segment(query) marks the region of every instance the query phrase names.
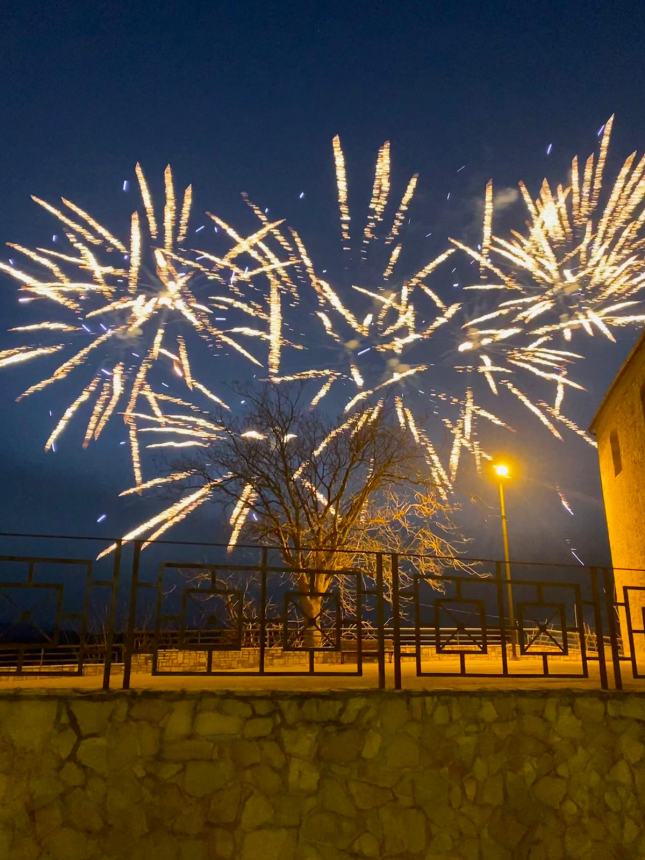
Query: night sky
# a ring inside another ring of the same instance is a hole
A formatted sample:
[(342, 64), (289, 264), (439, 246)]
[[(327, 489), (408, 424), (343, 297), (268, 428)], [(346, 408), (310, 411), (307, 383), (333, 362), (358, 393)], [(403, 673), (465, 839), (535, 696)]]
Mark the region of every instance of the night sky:
[[(616, 121), (609, 162), (609, 175), (628, 153), (645, 145), (643, 32), (645, 7), (637, 3), (274, 3), (33, 3), (28, 0), (5, 10), (0, 35), (0, 84), (2, 100), (0, 240), (33, 246), (51, 241), (55, 223), (29, 200), (32, 192), (51, 201), (63, 194), (97, 216), (118, 234), (125, 234), (135, 197), (121, 191), (138, 159), (157, 190), (165, 163), (172, 162), (180, 184), (194, 183), (197, 211), (208, 208), (251, 227), (239, 195), (243, 190), (300, 229), (321, 256), (328, 253), (337, 228), (330, 141), (341, 134), (353, 189), (367, 198), (376, 151), (385, 138), (392, 141), (394, 179), (401, 184), (413, 171), (421, 172), (422, 192), (413, 214), (412, 236), (420, 242), (430, 230), (436, 243), (419, 249), (420, 260), (440, 251), (448, 235), (477, 242), (477, 203), (490, 176), (500, 189), (524, 179), (535, 193), (542, 176), (564, 181), (572, 154), (593, 152), (598, 128), (614, 112)], [(0, 530), (120, 534), (152, 509), (140, 502), (118, 503), (115, 494), (132, 483), (120, 431), (111, 430), (98, 446), (82, 452), (73, 432), (52, 456), (41, 447), (69, 389), (51, 389), (18, 405), (13, 399), (36, 378), (37, 366), (28, 364), (0, 376)], [(568, 560), (571, 545), (586, 562), (605, 561), (607, 553), (595, 452), (570, 436), (558, 447), (542, 433), (531, 429), (487, 448), (511, 451), (523, 465), (521, 474), (508, 490), (512, 551), (515, 556)], [(469, 474), (460, 487), (463, 527), (473, 538), (471, 553), (500, 555), (495, 486)], [(607, 386), (638, 333), (629, 330), (616, 347), (596, 343), (580, 375), (590, 391), (572, 402), (571, 415), (587, 426)], [(14, 283), (3, 277), (0, 298), (4, 330), (22, 320)], [(202, 518), (184, 529), (183, 535), (217, 536), (217, 528)], [(554, 488), (557, 482), (576, 511), (573, 518), (563, 509)]]

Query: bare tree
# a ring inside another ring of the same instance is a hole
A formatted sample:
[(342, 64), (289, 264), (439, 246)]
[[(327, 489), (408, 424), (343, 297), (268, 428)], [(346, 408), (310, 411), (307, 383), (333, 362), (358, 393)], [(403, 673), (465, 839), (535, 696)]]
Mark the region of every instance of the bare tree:
[(221, 427), (221, 437), (199, 456), (174, 465), (191, 473), (198, 482), (217, 483), (219, 503), (229, 506), (232, 541), (242, 540), (277, 547), (299, 590), (305, 629), (305, 644), (317, 645), (322, 598), (335, 578), (334, 572), (362, 565), (369, 550), (419, 553), (416, 566), (423, 570), (439, 571), (435, 556), (456, 556), (452, 544), (436, 525), (449, 509), (431, 483), (427, 464), (409, 434), (403, 432), (392, 414), (381, 404), (332, 424), (303, 406), (301, 391), (288, 390), (283, 386), (266, 386), (259, 394), (244, 392), (248, 408), (242, 418), (223, 411), (217, 419)]

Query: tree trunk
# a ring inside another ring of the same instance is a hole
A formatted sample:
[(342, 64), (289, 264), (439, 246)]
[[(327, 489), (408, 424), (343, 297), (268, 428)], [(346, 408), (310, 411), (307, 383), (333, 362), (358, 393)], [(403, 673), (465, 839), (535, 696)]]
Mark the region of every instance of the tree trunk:
[(322, 606), (322, 596), (308, 596), (302, 595), (300, 598), (300, 605), (304, 618), (304, 622), (303, 643), (305, 648), (317, 648), (321, 647), (323, 643), (320, 614)]

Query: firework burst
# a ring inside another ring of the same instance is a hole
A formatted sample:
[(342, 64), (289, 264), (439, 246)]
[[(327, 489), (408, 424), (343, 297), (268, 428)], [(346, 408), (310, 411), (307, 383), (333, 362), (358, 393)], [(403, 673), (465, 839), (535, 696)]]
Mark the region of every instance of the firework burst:
[(519, 327), (535, 338), (560, 335), (570, 342), (574, 333), (581, 330), (590, 336), (597, 332), (615, 341), (614, 329), (642, 322), (645, 318), (639, 306), (645, 281), (645, 263), (643, 252), (645, 245), (645, 156), (638, 159), (634, 152), (623, 163), (613, 184), (605, 188), (604, 176), (613, 123), (612, 116), (602, 128), (598, 154), (589, 155), (582, 170), (577, 157), (572, 160), (569, 184), (553, 187), (545, 178), (537, 198), (533, 199), (525, 185), (520, 182), (519, 191), (528, 215), (524, 232), (513, 230), (507, 239), (493, 233), (494, 198), (492, 181), (486, 186), (482, 243), (479, 251), (453, 239), (453, 244), (479, 263), (484, 282), (467, 288), (482, 291), (499, 291), (500, 300), (490, 318), (500, 320), (509, 328)]
[[(446, 264), (451, 256), (451, 249), (439, 254), (391, 287), (389, 281), (402, 257), (401, 231), (418, 184), (418, 175), (412, 175), (397, 203), (392, 219), (385, 225), (392, 184), (390, 173), (390, 146), (385, 143), (377, 156), (372, 193), (362, 235), (356, 277), (375, 286), (335, 286), (319, 272), (302, 238), (293, 230), (290, 236), (317, 302), (316, 316), (324, 341), (333, 349), (334, 360), (325, 367), (308, 368), (281, 378), (285, 381), (310, 380), (318, 384), (310, 404), (316, 406), (336, 388), (350, 389), (342, 408), (347, 415), (373, 408), (391, 394), (401, 426), (424, 449), (434, 481), (445, 493), (454, 482), (463, 450), (471, 453), (478, 468), (488, 455), (479, 444), (478, 423), (511, 430), (501, 415), (500, 393), (507, 394), (527, 408), (556, 438), (561, 436), (556, 423), (565, 389), (582, 387), (568, 376), (569, 365), (581, 355), (554, 346), (547, 335), (529, 335), (525, 321), (507, 323), (499, 309), (475, 317), (467, 311), (463, 292), (458, 301), (443, 301), (442, 288), (432, 283), (439, 276), (446, 282)], [(345, 157), (338, 137), (333, 142), (341, 242), (344, 257), (352, 253), (348, 183)], [(441, 439), (450, 435), (448, 465), (442, 465), (436, 442), (437, 433), (428, 427), (428, 415), (437, 416)], [(542, 383), (553, 396), (556, 417), (547, 401), (538, 401), (527, 393), (526, 380)], [(488, 185), (482, 272), (492, 237), (492, 185)], [(370, 249), (382, 257), (380, 269), (368, 261)], [(487, 393), (498, 400), (489, 408), (482, 397)], [(569, 429), (576, 425), (563, 417)]]
[[(170, 166), (164, 172), (164, 204), (158, 212), (142, 169), (137, 164), (136, 173), (143, 211), (132, 213), (129, 240), (124, 243), (84, 210), (63, 197), (60, 209), (38, 198), (33, 199), (60, 222), (70, 249), (65, 251), (9, 245), (25, 259), (27, 268), (42, 270), (38, 277), (16, 266), (0, 263), (0, 269), (20, 283), (23, 304), (38, 303), (67, 316), (67, 322), (47, 319), (13, 328), (12, 332), (28, 337), (33, 345), (14, 347), (0, 352), (0, 368), (55, 354), (66, 355), (65, 360), (19, 395), (21, 400), (73, 375), (81, 391), (65, 409), (44, 445), (49, 450), (83, 406), (90, 409), (83, 445), (98, 439), (114, 416), (120, 414), (126, 423), (136, 484), (142, 484), (139, 421), (161, 425), (144, 427), (142, 432), (154, 432), (164, 426), (172, 436), (169, 442), (154, 443), (148, 447), (189, 445), (192, 439), (175, 440), (193, 430), (202, 438), (207, 431), (199, 420), (195, 395), (226, 408), (226, 402), (194, 375), (185, 332), (199, 337), (215, 353), (224, 349), (259, 368), (267, 362), (271, 372), (278, 368), (282, 346), (280, 296), (287, 266), (262, 241), (278, 225), (268, 224), (245, 238), (214, 214), (209, 217), (231, 246), (220, 256), (208, 251), (187, 252), (183, 247), (190, 227), (192, 188), (187, 186), (179, 203)], [(243, 297), (240, 285), (253, 283), (259, 275), (269, 280), (261, 300)], [(152, 378), (157, 369), (161, 380), (168, 378), (183, 383), (182, 398), (168, 393), (169, 383)], [(269, 361), (262, 362), (247, 345), (267, 344)], [(207, 285), (218, 294), (200, 298), (196, 289)], [(240, 322), (236, 325), (221, 325), (232, 315)], [(45, 345), (40, 341), (45, 337), (56, 342)], [(189, 414), (176, 416), (178, 407)]]

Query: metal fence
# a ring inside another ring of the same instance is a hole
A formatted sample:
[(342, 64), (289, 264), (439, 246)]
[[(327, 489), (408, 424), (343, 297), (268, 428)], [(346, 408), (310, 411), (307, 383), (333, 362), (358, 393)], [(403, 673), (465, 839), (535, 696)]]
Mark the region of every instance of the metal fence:
[(147, 675), (188, 676), (324, 676), (362, 680), (377, 687), (438, 686), (446, 678), (498, 679), (508, 686), (516, 679), (589, 683), (605, 689), (631, 687), (645, 676), (645, 571), (614, 571), (610, 568), (512, 562), (510, 580), (505, 565), (498, 561), (415, 556), (411, 554), (336, 552), (331, 568), (289, 567), (275, 548), (239, 546), (232, 552), (220, 544), (158, 541), (150, 545), (94, 538), (0, 533), (0, 626), (0, 676), (93, 676), (107, 689), (112, 681), (128, 688)]

